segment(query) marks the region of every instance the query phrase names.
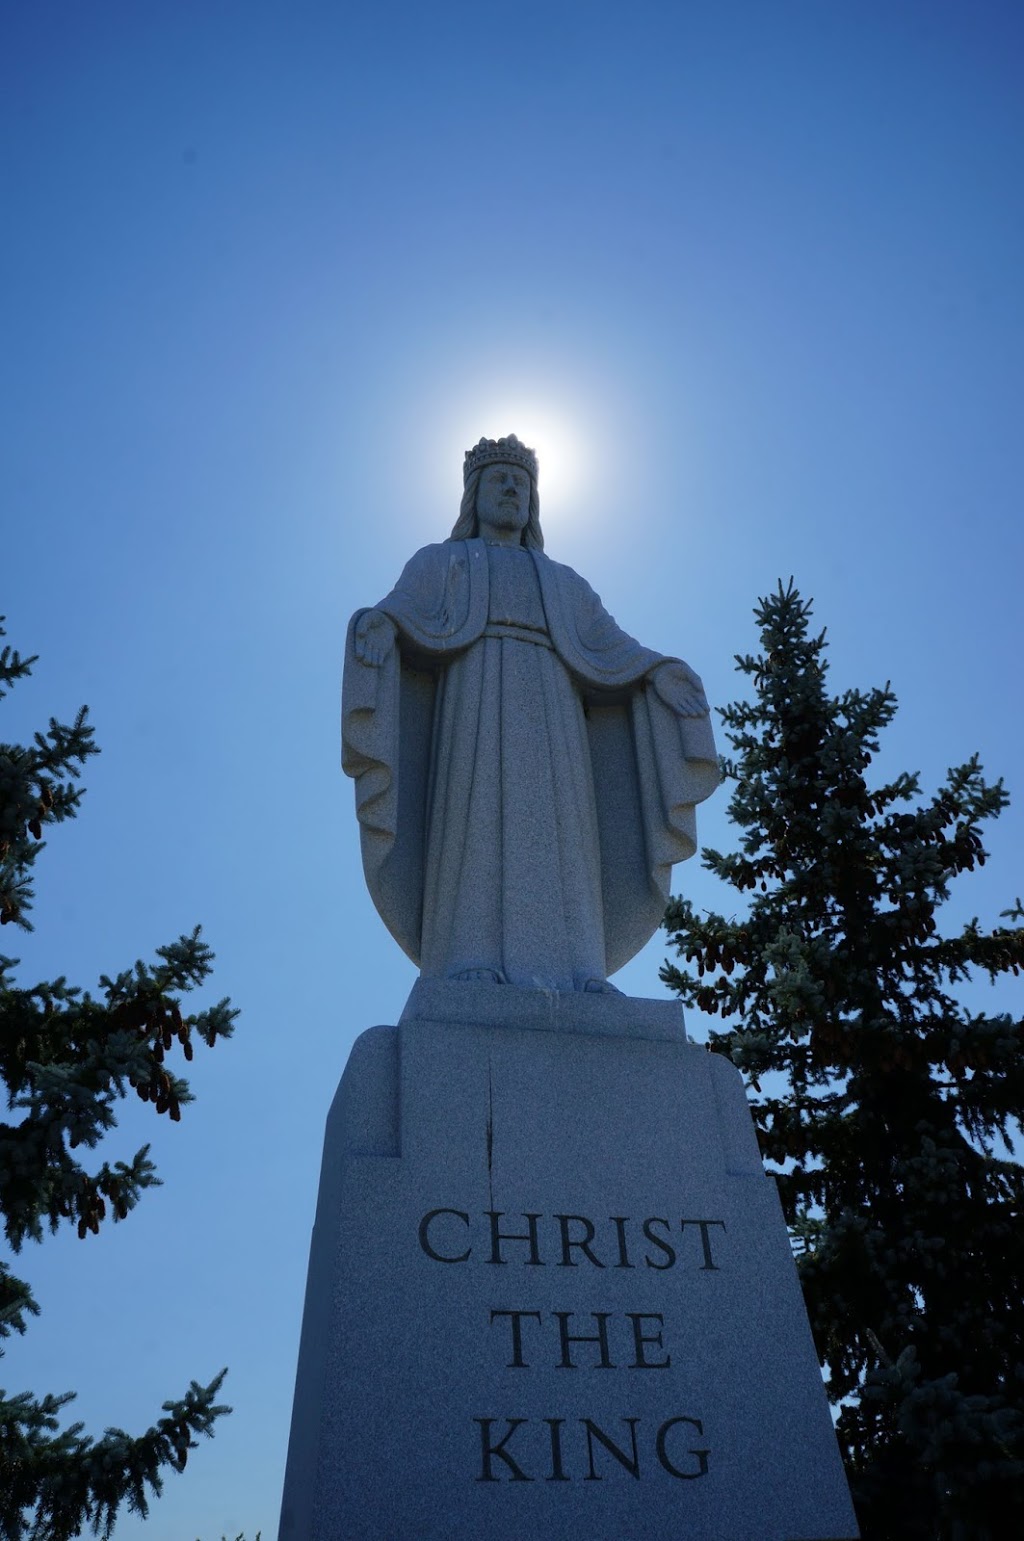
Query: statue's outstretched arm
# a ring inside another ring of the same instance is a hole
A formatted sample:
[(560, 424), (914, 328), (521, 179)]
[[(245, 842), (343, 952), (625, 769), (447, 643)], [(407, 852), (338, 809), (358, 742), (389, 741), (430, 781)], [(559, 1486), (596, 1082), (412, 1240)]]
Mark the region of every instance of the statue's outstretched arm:
[(355, 626), (353, 636), (353, 646), (356, 658), (361, 662), (375, 668), (381, 667), (387, 659), (395, 645), (396, 628), (392, 620), (381, 610), (370, 609), (363, 612)]
[(700, 677), (681, 659), (660, 657), (622, 630), (587, 583), (570, 570), (560, 569), (566, 576), (561, 580), (571, 586), (571, 606), (575, 621), (576, 639), (591, 670), (590, 683), (599, 683), (601, 674), (618, 678), (614, 689), (626, 685), (631, 690), (644, 679), (649, 681), (659, 699), (679, 718), (704, 718), (710, 712)]
[(651, 680), (660, 698), (680, 716), (691, 718), (703, 717), (709, 715), (709, 707), (701, 680), (697, 674), (682, 660), (669, 658), (663, 661), (652, 671)]

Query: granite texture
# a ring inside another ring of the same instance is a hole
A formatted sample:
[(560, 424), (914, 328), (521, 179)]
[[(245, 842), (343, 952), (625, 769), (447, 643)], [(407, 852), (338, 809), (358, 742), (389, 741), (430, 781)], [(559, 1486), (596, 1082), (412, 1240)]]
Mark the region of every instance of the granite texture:
[(471, 982), (420, 978), (414, 985), (400, 1021), (425, 1020), (453, 1026), (464, 1025), (533, 1031), (607, 1034), (616, 1036), (686, 1041), (682, 1004), (678, 1000), (628, 997), (620, 993), (574, 992), (517, 989)]
[(507, 465), (488, 458), (501, 444), (469, 464), (462, 510), (450, 540), (417, 551), (386, 598), (353, 617), (347, 639), (343, 701), (343, 766), (354, 777), (365, 875), (373, 900), (392, 933), (426, 977), (493, 980), (528, 989), (585, 990), (622, 966), (652, 935), (664, 913), (672, 866), (696, 850), (695, 805), (717, 788), (720, 772), (701, 681), (684, 662), (654, 653), (621, 630), (582, 577), (543, 553), (532, 453), (511, 438)]
[[(727, 1062), (668, 1034), (650, 1004), (595, 997), (598, 1012), (618, 1010), (635, 1024), (618, 1033), (591, 1016), (588, 996), (568, 995), (557, 1028), (543, 999), (522, 1003), (515, 1021), (497, 1023), (487, 1000), (517, 992), (469, 989), (484, 1004), (455, 1026), (419, 1014), (442, 999), (420, 988), (399, 1027), (376, 1027), (358, 1038), (328, 1121), (279, 1541), (634, 1541), (837, 1541), (857, 1534), (774, 1183), (763, 1172), (740, 1078)], [(646, 1015), (652, 1031), (638, 1037), (634, 1025)]]

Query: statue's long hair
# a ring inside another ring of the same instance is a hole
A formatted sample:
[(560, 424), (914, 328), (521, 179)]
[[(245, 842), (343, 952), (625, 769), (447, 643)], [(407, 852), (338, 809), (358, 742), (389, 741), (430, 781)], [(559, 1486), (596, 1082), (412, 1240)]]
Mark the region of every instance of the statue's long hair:
[[(458, 518), (449, 537), (450, 540), (462, 540), (476, 537), (478, 533), (476, 502), (482, 467), (478, 467), (471, 472), (466, 483)], [(528, 522), (521, 535), (521, 544), (527, 548), (543, 550), (544, 544), (539, 515), (539, 497), (535, 478), (530, 476), (530, 494)]]

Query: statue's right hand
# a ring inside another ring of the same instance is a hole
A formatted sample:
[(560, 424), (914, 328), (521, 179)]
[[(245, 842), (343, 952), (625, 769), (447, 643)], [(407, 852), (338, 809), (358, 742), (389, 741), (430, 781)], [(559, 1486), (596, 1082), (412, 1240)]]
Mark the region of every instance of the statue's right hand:
[(354, 651), (358, 660), (372, 667), (382, 667), (395, 645), (396, 629), (390, 618), (380, 610), (371, 609), (364, 612), (357, 621), (354, 631)]

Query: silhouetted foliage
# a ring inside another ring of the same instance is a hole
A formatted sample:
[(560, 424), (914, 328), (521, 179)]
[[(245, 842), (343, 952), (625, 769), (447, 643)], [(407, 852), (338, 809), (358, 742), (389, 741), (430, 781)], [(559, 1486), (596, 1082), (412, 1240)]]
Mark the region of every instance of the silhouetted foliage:
[[(245, 1541), (244, 1533), (240, 1533), (237, 1537), (234, 1538), (234, 1541)], [(255, 1541), (261, 1541), (262, 1532), (257, 1532), (256, 1534)], [(228, 1541), (228, 1538), (222, 1536), (220, 1541)]]
[[(115, 1125), (116, 1102), (132, 1094), (175, 1122), (191, 1096), (187, 1083), (167, 1069), (166, 1058), (176, 1045), (190, 1061), (196, 1041), (210, 1046), (231, 1034), (236, 1013), (227, 1000), (194, 1015), (183, 1015), (179, 997), (206, 980), (213, 956), (196, 931), (157, 951), (157, 961), (102, 979), (96, 997), (61, 979), (24, 988), (14, 982), (15, 959), (0, 956), (0, 1080), (6, 1092), (8, 1120), (0, 1123), (0, 1208), (5, 1236), (14, 1251), (67, 1223), (86, 1241), (107, 1221), (122, 1221), (157, 1178), (145, 1146), (130, 1161), (86, 1167), (75, 1152), (93, 1150)], [(230, 1410), (216, 1402), (224, 1371), (204, 1387), (193, 1381), (182, 1399), (163, 1403), (164, 1416), (138, 1438), (110, 1428), (97, 1440), (83, 1435), (81, 1423), (61, 1430), (59, 1414), (74, 1395), (0, 1394), (0, 1538), (4, 1541), (69, 1541), (87, 1527), (106, 1538), (122, 1505), (145, 1516), (150, 1496), (161, 1492), (163, 1469), (182, 1470), (199, 1434), (211, 1435), (215, 1419)], [(96, 750), (84, 707), (70, 727), (54, 721), (27, 746), (0, 743), (0, 923), (30, 929), (33, 869), (46, 827), (75, 816), (83, 792), (76, 784), (83, 764)], [(27, 1318), (39, 1312), (29, 1288), (0, 1258), (0, 1339), (26, 1331)], [(0, 653), (0, 699), (34, 664), (5, 646)]]
[(904, 774), (873, 788), (865, 776), (897, 704), (889, 688), (828, 694), (824, 635), (809, 631), (811, 608), (791, 585), (758, 604), (761, 652), (736, 659), (755, 694), (721, 711), (733, 755), (724, 764), (740, 846), (732, 855), (706, 850), (703, 864), (741, 896), (735, 914), (698, 914), (689, 901), (672, 900), (665, 923), (678, 954), (695, 969), (665, 965), (662, 976), (689, 1006), (725, 1020), (708, 1047), (731, 1058), (748, 1080), (762, 1153), (778, 1181), (814, 1334), (832, 1399), (841, 1405), (837, 1427), (865, 1541), (976, 1541), (1024, 1535), (1024, 1171), (1012, 1158), (1009, 1135), (1024, 1119), (1024, 1022), (977, 1010), (959, 988), (979, 972), (993, 980), (1024, 965), (1020, 901), (992, 931), (974, 921), (944, 936), (937, 916), (953, 881), (986, 861), (981, 831), (1008, 803), (1002, 783), (987, 784), (976, 757), (950, 771), (939, 793), (922, 800), (916, 776)]

